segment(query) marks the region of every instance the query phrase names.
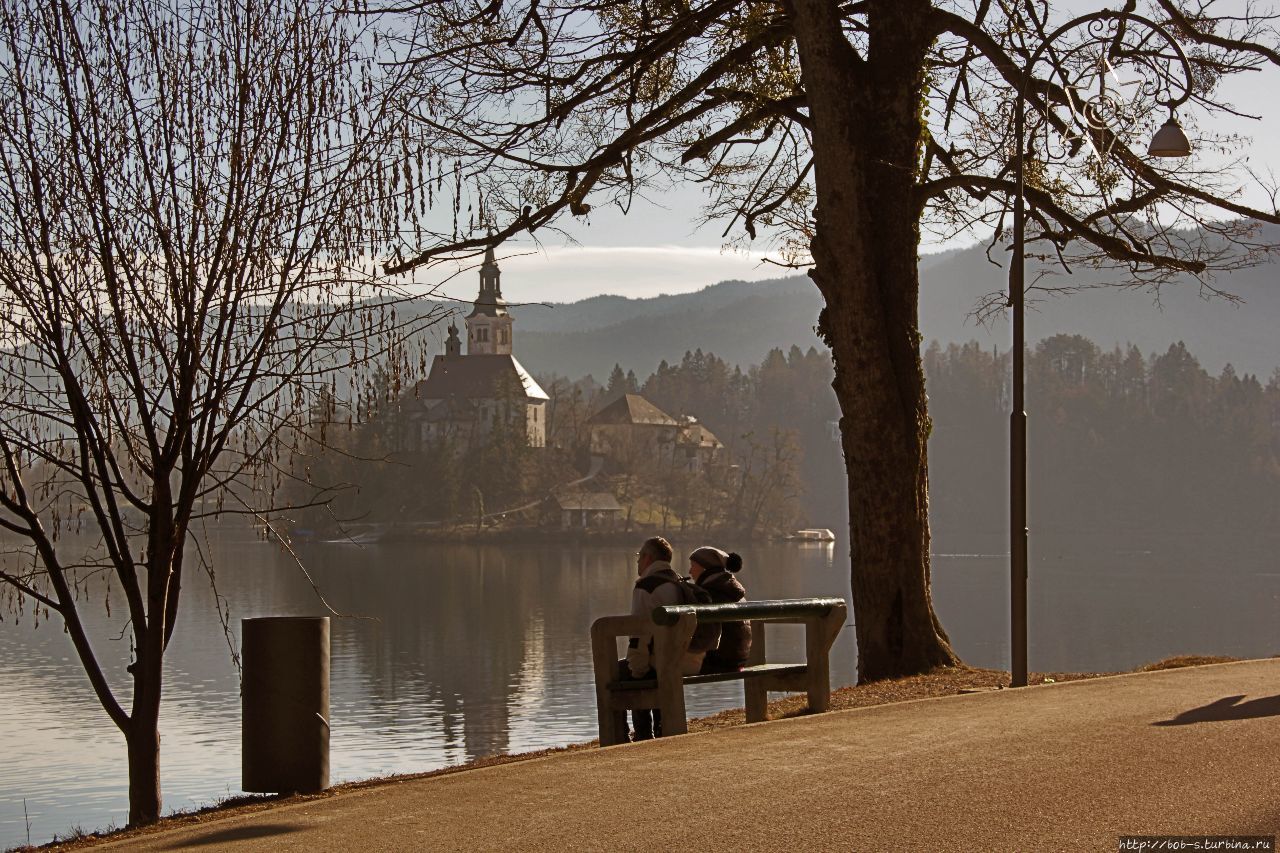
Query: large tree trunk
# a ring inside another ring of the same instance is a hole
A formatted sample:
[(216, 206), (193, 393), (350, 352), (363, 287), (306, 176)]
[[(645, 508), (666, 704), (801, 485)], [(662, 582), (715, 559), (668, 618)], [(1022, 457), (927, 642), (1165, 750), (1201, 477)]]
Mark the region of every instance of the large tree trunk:
[(927, 25), (929, 4), (923, 0), (880, 0), (872, 3), (867, 61), (859, 60), (843, 35), (834, 4), (821, 0), (795, 0), (795, 29), (812, 122), (817, 203), (812, 276), (827, 302), (819, 326), (832, 350), (850, 499), (852, 590), (860, 682), (918, 673), (958, 662), (932, 608), (930, 589), (927, 444), (930, 429), (919, 348), (918, 315), (918, 213), (915, 190), (922, 131), (923, 60), (932, 37)]

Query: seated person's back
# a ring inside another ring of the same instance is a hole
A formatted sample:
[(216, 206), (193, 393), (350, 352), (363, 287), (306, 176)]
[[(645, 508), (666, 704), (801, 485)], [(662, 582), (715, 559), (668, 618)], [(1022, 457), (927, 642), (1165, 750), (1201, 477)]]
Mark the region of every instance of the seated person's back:
[[(746, 589), (735, 576), (743, 567), (740, 555), (705, 545), (690, 554), (690, 576), (709, 593), (713, 603), (736, 603), (746, 599)], [(723, 623), (718, 647), (707, 651), (702, 672), (713, 672), (739, 669), (747, 664), (751, 643), (751, 629), (749, 623), (741, 621)]]

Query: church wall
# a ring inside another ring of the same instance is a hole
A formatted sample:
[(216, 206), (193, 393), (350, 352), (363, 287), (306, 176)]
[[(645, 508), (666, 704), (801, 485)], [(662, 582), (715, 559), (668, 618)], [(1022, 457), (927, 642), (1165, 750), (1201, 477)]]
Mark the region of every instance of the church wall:
[(483, 355), (488, 354), (512, 354), (512, 319), (508, 316), (491, 317), (486, 315), (479, 315), (466, 319), (468, 334), (467, 354)]
[(545, 447), (546, 441), (546, 419), (547, 409), (545, 401), (537, 401), (528, 403), (526, 415), (526, 421), (529, 438), (529, 446), (534, 447)]

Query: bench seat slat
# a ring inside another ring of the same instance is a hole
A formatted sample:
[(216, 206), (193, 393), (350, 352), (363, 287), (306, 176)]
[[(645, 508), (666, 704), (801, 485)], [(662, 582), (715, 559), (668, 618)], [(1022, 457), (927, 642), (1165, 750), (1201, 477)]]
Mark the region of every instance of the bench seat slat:
[[(686, 684), (695, 684), (714, 683), (755, 678), (768, 676), (803, 675), (807, 672), (807, 666), (803, 664), (763, 664), (745, 667), (741, 670), (684, 676), (682, 680)], [(625, 691), (655, 689), (657, 685), (656, 679), (642, 679), (640, 680), (617, 680), (610, 682), (607, 686), (610, 691)]]

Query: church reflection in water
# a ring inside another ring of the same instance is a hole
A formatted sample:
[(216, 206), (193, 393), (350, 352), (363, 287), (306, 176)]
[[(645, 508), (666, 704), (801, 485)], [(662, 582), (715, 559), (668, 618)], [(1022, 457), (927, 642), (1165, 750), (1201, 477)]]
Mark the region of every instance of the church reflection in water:
[[(428, 547), (386, 544), (365, 549), (327, 547), (309, 555), (313, 572), (331, 603), (347, 615), (377, 617), (334, 620), (334, 703), (351, 702), (347, 710), (368, 737), (372, 728), (413, 753), (426, 748), (437, 754), (422, 762), (435, 765), (562, 744), (594, 736), (594, 700), (588, 629), (596, 617), (629, 609), (634, 546), (599, 547), (432, 545)], [(819, 594), (844, 594), (844, 573), (833, 571), (827, 552), (788, 553), (788, 560), (813, 565), (805, 571), (785, 570), (762, 552), (748, 567), (755, 597), (790, 597)], [(703, 690), (691, 697), (691, 709), (742, 704), (732, 685), (722, 693)], [(833, 676), (837, 684), (852, 680), (852, 636), (836, 646)], [(781, 626), (771, 649), (780, 654), (802, 644), (802, 632)], [(342, 721), (335, 710), (335, 740), (342, 737)]]
[(329, 600), (344, 613), (377, 617), (334, 620), (334, 700), (350, 689), (364, 700), (394, 709), (398, 726), (435, 729), (451, 759), (464, 760), (512, 751), (514, 735), (521, 750), (564, 742), (564, 715), (583, 716), (582, 700), (591, 701), (591, 668), (587, 637), (591, 620), (605, 612), (623, 612), (629, 603), (629, 548), (584, 551), (556, 548), (433, 546), (428, 552), (413, 547), (379, 546), (376, 559), (359, 559), (357, 571), (347, 567), (342, 548), (313, 555), (312, 564)]

